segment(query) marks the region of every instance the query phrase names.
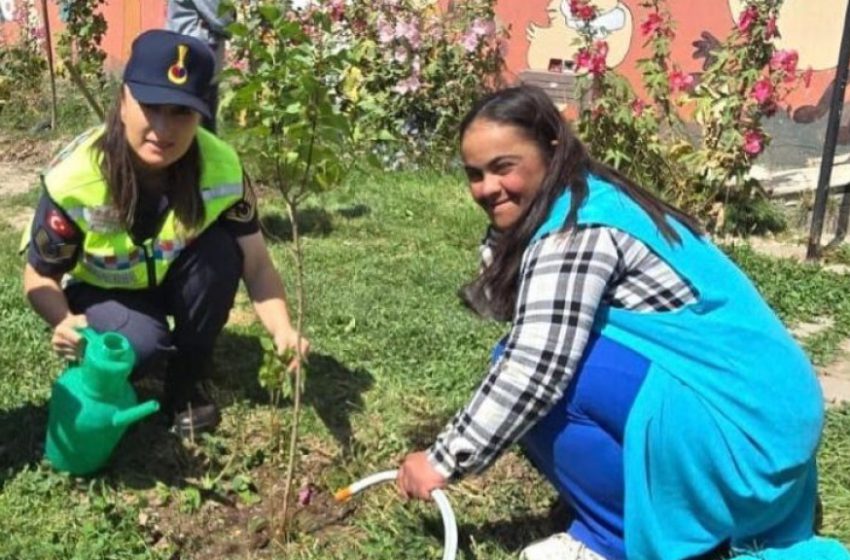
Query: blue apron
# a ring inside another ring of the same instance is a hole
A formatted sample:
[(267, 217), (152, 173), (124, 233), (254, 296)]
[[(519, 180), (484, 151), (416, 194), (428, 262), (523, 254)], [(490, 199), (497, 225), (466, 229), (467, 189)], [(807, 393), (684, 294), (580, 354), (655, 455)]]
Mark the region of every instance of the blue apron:
[[(647, 360), (647, 369), (626, 418), (623, 451), (625, 494), (624, 527), (626, 557), (640, 559), (679, 559), (701, 554), (727, 539), (738, 549), (757, 549), (768, 558), (850, 558), (846, 551), (832, 540), (812, 538), (817, 480), (815, 458), (823, 423), (823, 402), (820, 387), (808, 358), (742, 272), (710, 242), (693, 234), (673, 219), (670, 224), (682, 238), (681, 244), (668, 244), (648, 215), (632, 200), (609, 183), (592, 176), (588, 178), (589, 193), (578, 213), (578, 224), (614, 227), (640, 240), (693, 286), (698, 301), (672, 312), (641, 312), (604, 306), (598, 312), (594, 333), (633, 351)], [(563, 228), (570, 204), (569, 189), (557, 201), (533, 240)]]

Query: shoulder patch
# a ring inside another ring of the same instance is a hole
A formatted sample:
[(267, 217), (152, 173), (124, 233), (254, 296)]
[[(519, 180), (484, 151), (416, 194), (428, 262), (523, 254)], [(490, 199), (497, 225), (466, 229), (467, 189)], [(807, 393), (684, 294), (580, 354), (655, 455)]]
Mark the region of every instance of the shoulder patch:
[(257, 211), (257, 204), (256, 197), (252, 188), (246, 184), (244, 190), (243, 198), (229, 209), (225, 214), (225, 218), (232, 221), (246, 223), (251, 221), (256, 217)]
[(44, 227), (40, 227), (34, 237), (34, 242), (35, 248), (40, 258), (49, 263), (58, 263), (72, 258), (77, 249), (78, 245), (59, 242), (51, 240), (50, 235)]
[(62, 238), (69, 239), (75, 235), (74, 229), (71, 223), (56, 209), (51, 209), (47, 214), (45, 222), (46, 221), (47, 226), (54, 232)]

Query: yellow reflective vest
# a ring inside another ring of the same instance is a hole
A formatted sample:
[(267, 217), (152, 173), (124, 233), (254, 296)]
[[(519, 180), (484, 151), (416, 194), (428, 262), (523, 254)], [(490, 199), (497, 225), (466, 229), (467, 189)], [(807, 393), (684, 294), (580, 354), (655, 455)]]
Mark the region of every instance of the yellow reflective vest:
[(92, 146), (103, 133), (103, 127), (99, 127), (83, 135), (56, 158), (44, 176), (44, 185), (49, 196), (80, 228), (84, 236), (79, 258), (75, 267), (69, 274), (72, 280), (106, 288), (141, 289), (157, 286), (162, 282), (171, 264), (186, 246), (212, 224), (228, 209), (243, 197), (243, 182), (242, 169), (237, 155), (231, 147), (206, 130), (199, 128), (196, 137), (199, 145), (201, 162), (200, 188), (205, 210), (204, 222), (197, 228), (190, 231), (177, 222), (174, 212), (169, 209), (160, 229), (154, 237), (137, 245), (121, 222), (117, 211), (111, 202), (108, 187), (100, 169), (101, 153)]

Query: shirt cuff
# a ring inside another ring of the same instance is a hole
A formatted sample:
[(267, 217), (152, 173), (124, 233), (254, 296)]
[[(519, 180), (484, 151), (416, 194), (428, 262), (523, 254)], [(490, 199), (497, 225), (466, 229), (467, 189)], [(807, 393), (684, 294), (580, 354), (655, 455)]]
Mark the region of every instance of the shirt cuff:
[(455, 480), (463, 477), (471, 473), (480, 473), (488, 467), (490, 462), (483, 452), (484, 446), (480, 445), (461, 432), (454, 421), (447, 426), (428, 450), (427, 455), (433, 467), (442, 475), (448, 479)]
[(454, 461), (447, 453), (444, 449), (438, 449), (439, 445), (435, 443), (432, 447), (427, 450), (426, 456), (428, 461), (432, 467), (436, 471), (447, 480), (452, 480), (459, 477), (455, 474)]

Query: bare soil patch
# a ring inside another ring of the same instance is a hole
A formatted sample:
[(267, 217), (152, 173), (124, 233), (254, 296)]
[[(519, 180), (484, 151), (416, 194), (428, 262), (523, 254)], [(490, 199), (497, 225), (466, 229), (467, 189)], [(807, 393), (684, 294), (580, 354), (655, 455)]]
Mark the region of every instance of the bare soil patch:
[[(65, 140), (50, 140), (22, 137), (16, 138), (0, 136), (0, 198), (7, 199), (12, 196), (28, 192), (38, 181), (39, 173), (50, 160), (52, 155)], [(12, 205), (3, 208), (0, 214), (0, 219), (8, 224), (16, 231), (22, 231), (30, 221), (33, 209), (23, 206)]]
[(828, 404), (833, 405), (839, 405), (845, 403), (850, 402), (850, 339), (843, 341), (839, 349), (838, 358), (828, 365), (819, 369), (819, 375), (825, 398)]
[[(130, 487), (141, 485), (147, 487), (137, 521), (151, 547), (174, 558), (272, 558), (286, 555), (287, 542), (279, 535), (284, 491), (285, 467), (267, 457), (258, 465), (244, 464), (248, 458), (258, 454), (266, 455), (265, 419), (261, 413), (247, 418), (226, 418), (221, 428), (225, 435), (241, 432), (239, 448), (230, 450), (230, 457), (213, 457), (206, 454), (201, 446), (178, 441), (151, 422), (138, 426), (127, 448), (143, 447), (149, 452), (145, 458), (135, 457), (131, 451), (116, 454), (114, 475)], [(357, 508), (359, 502), (337, 503), (332, 496), (334, 488), (322, 488), (319, 482), (340, 457), (323, 450), (320, 441), (307, 437), (301, 437), (298, 471), (290, 499), (289, 515), (289, 540), (320, 539), (324, 548), (345, 547), (354, 531), (345, 521)], [(299, 488), (309, 484), (312, 491), (308, 502), (299, 502)], [(156, 486), (150, 487), (153, 480), (159, 481)]]

